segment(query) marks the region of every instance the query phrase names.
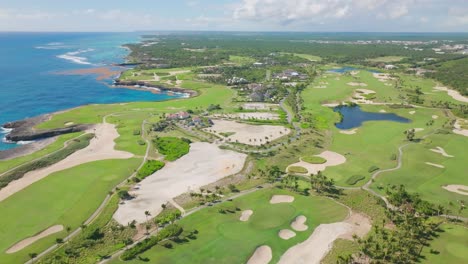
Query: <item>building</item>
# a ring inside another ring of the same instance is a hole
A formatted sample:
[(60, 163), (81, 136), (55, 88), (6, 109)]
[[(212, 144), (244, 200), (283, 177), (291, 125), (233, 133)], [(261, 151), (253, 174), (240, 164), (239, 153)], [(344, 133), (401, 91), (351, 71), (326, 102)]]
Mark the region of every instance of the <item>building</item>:
[(169, 114), (167, 115), (167, 119), (172, 120), (181, 120), (186, 119), (190, 117), (190, 114), (186, 112), (182, 111), (181, 112)]

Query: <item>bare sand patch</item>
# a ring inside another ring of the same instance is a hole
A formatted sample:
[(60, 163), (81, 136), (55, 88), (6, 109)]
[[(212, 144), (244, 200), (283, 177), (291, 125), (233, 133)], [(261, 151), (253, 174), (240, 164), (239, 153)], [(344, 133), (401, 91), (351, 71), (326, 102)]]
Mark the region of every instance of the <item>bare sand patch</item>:
[(432, 119), (438, 119), (438, 115), (432, 115)]
[(249, 220), (250, 216), (254, 213), (253, 212), (252, 210), (244, 210), (241, 214), (240, 218), (239, 220), (244, 222)]
[(50, 235), (63, 231), (64, 229), (63, 225), (55, 225), (50, 227), (36, 235), (25, 239), (17, 243), (11, 247), (7, 249), (6, 253), (9, 254), (15, 253), (27, 247), (37, 241)]
[(439, 147), (434, 148), (436, 149), (431, 149), (429, 150), (440, 154), (445, 157), (454, 157), (454, 156), (447, 154), (445, 150), (441, 147), (437, 146)]
[(281, 239), (287, 240), (291, 238), (296, 236), (296, 233), (294, 231), (287, 229), (284, 229), (280, 230), (278, 234)]
[(463, 119), (457, 119), (454, 125), (453, 133), (464, 136), (468, 137), (468, 129), (463, 129), (462, 127), (462, 123), (467, 123), (467, 121)]
[(357, 214), (353, 214), (344, 221), (330, 224), (322, 224), (318, 226), (307, 240), (288, 249), (280, 258), (279, 264), (303, 263), (312, 264), (318, 264), (323, 259), (333, 246), (333, 242), (338, 238), (342, 238), (349, 239), (354, 234), (362, 237), (369, 232), (371, 227), (369, 219), (367, 217)]
[(424, 128), (413, 128), (415, 132), (419, 132), (424, 131)]
[(446, 168), (442, 165), (429, 162), (425, 162), (425, 164), (436, 167), (441, 168)]
[(408, 113), (412, 115), (413, 115), (417, 112), (415, 111), (409, 111)]
[(271, 199), (270, 200), (270, 204), (287, 203), (292, 203), (294, 201), (294, 197), (289, 195), (273, 195)]
[(68, 126), (74, 125), (74, 122), (67, 122), (63, 125)]
[(94, 133), (95, 137), (91, 139), (90, 143), (86, 148), (79, 150), (60, 161), (48, 167), (28, 172), (21, 178), (12, 182), (2, 189), (0, 191), (0, 202), (17, 192), (42, 179), (53, 173), (77, 166), (89, 162), (108, 159), (127, 159), (133, 157), (133, 154), (128, 152), (115, 150), (115, 141), (119, 136), (114, 124), (104, 123), (95, 126), (93, 129), (87, 130), (88, 133)]
[(269, 110), (278, 109), (279, 105), (278, 104), (262, 103), (245, 103), (243, 106), (244, 109), (251, 110)]
[(169, 71), (170, 76), (171, 75), (175, 75), (184, 73), (188, 73), (192, 71), (188, 70), (180, 70), (178, 71)]
[(319, 172), (317, 171), (324, 171), (327, 167), (332, 166), (336, 166), (342, 164), (346, 162), (346, 158), (342, 155), (338, 153), (331, 151), (325, 151), (320, 154), (315, 156), (325, 158), (326, 162), (322, 164), (312, 164), (301, 160), (300, 162), (289, 165), (286, 169), (287, 172), (290, 166), (298, 166), (306, 168), (308, 170), (308, 174), (315, 174)]
[(342, 134), (346, 134), (349, 135), (356, 134), (357, 132), (357, 128), (353, 128), (355, 129), (347, 130), (342, 130), (338, 131)]
[(146, 219), (144, 212), (149, 211), (153, 217), (159, 214), (162, 210), (161, 205), (172, 199), (186, 192), (196, 191), (201, 187), (221, 179), (227, 176), (235, 174), (242, 170), (246, 159), (247, 155), (229, 150), (223, 150), (213, 144), (202, 142), (191, 143), (189, 153), (183, 156), (176, 161), (167, 163), (164, 168), (147, 177), (139, 183), (139, 189), (130, 191), (130, 193), (134, 198), (120, 205), (113, 217), (122, 225), (126, 225), (134, 220), (140, 223), (144, 222)]
[(358, 86), (364, 87), (369, 86), (365, 83), (351, 82), (350, 82), (348, 83), (346, 84), (348, 85), (353, 86), (355, 86), (353, 87)]
[(390, 76), (392, 75), (385, 73), (373, 73), (373, 76), (377, 79), (382, 82), (385, 82), (389, 80), (393, 80), (396, 79)]
[(325, 103), (327, 104), (322, 104), (322, 106), (329, 107), (336, 107), (340, 105), (339, 103)]
[(379, 110), (380, 113), (386, 113), (387, 111), (383, 109)]
[(296, 231), (304, 231), (308, 229), (308, 227), (305, 223), (307, 219), (305, 216), (301, 215), (297, 217), (296, 217), (294, 221), (291, 223), (291, 227)]
[(466, 97), (460, 94), (458, 91), (450, 89), (446, 87), (442, 86), (437, 86), (433, 88), (435, 89), (433, 90), (440, 91), (446, 91), (449, 96), (458, 101), (468, 103), (468, 97)]
[(261, 245), (263, 246), (258, 247), (253, 254), (249, 259), (247, 262), (247, 264), (267, 264), (271, 261), (272, 257), (272, 251), (270, 247), (265, 245)]
[[(213, 126), (203, 129), (206, 131), (217, 135), (224, 138), (228, 141), (232, 142), (236, 142), (244, 144), (257, 146), (273, 141), (290, 133), (291, 131), (290, 129), (282, 126), (262, 125), (253, 125), (226, 120), (213, 120)], [(224, 133), (235, 133), (226, 137), (225, 137)]]
[(468, 197), (468, 186), (464, 185), (449, 185), (441, 187), (451, 192), (457, 193), (463, 195), (467, 195)]

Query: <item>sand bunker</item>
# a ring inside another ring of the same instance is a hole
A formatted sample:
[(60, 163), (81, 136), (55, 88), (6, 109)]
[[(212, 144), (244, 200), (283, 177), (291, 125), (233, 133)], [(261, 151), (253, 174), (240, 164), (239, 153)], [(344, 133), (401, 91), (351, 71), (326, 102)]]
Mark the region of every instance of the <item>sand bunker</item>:
[(424, 128), (413, 128), (415, 132), (419, 132), (424, 131)]
[(307, 240), (292, 247), (287, 250), (280, 259), (279, 264), (303, 263), (312, 264), (319, 263), (326, 255), (332, 247), (334, 241), (338, 238), (348, 238), (355, 234), (362, 237), (369, 232), (371, 227), (369, 219), (361, 215), (352, 214), (349, 218), (342, 222), (327, 224), (322, 224), (318, 226)]
[(17, 192), (55, 172), (64, 170), (81, 164), (99, 160), (112, 159), (127, 159), (133, 157), (133, 154), (123, 151), (119, 151), (114, 149), (115, 144), (114, 140), (118, 138), (119, 136), (114, 124), (104, 123), (96, 125), (93, 129), (88, 130), (87, 132), (95, 134), (95, 137), (91, 140), (89, 145), (85, 148), (77, 151), (66, 158), (48, 167), (28, 172), (21, 178), (12, 182), (4, 188), (0, 190), (0, 202)]
[(27, 238), (17, 243), (11, 247), (6, 251), (7, 254), (11, 254), (19, 251), (27, 247), (35, 242), (39, 240), (55, 233), (61, 232), (65, 228), (61, 225), (56, 225), (51, 227), (32, 237)]
[(441, 168), (446, 168), (442, 165), (429, 162), (425, 162), (425, 164), (436, 167)]
[(387, 80), (392, 80), (396, 79), (392, 77), (391, 76), (390, 74), (382, 73), (373, 73), (373, 76), (379, 80), (379, 81), (384, 82), (389, 81)]
[(252, 210), (244, 210), (241, 215), (239, 220), (244, 222), (249, 220), (250, 216), (254, 213), (253, 212)]
[(414, 115), (416, 112), (417, 111), (409, 111), (409, 114)]
[(196, 191), (201, 187), (221, 179), (227, 176), (238, 173), (243, 168), (247, 155), (228, 150), (223, 150), (212, 144), (201, 142), (191, 143), (189, 153), (175, 161), (166, 164), (164, 168), (151, 175), (140, 182), (140, 188), (130, 192), (135, 198), (120, 205), (113, 217), (122, 225), (126, 225), (135, 219), (139, 223), (146, 221), (144, 211), (149, 211), (153, 217), (159, 214), (162, 209), (160, 204), (164, 204), (171, 199), (188, 191)]
[(305, 216), (301, 215), (301, 216), (296, 217), (294, 221), (291, 223), (291, 227), (296, 231), (304, 231), (308, 229), (308, 227), (305, 223), (307, 219)]
[(468, 103), (468, 97), (466, 97), (460, 94), (458, 91), (450, 89), (446, 87), (441, 86), (437, 86), (433, 88), (435, 89), (433, 90), (438, 91), (446, 91), (449, 96), (458, 101)]
[(454, 157), (454, 156), (447, 154), (445, 150), (441, 147), (437, 147), (434, 149), (429, 149), (432, 151), (440, 154), (445, 157)]
[(436, 115), (432, 115), (432, 119), (438, 119), (438, 116)]
[(346, 162), (346, 158), (342, 155), (338, 153), (330, 151), (325, 151), (320, 154), (321, 155), (315, 155), (323, 158), (327, 161), (326, 162), (322, 164), (312, 164), (301, 160), (300, 162), (289, 165), (286, 169), (287, 172), (290, 166), (298, 166), (306, 168), (308, 171), (307, 175), (308, 174), (315, 174), (319, 172), (317, 171), (324, 171), (327, 167), (332, 166), (336, 166), (342, 164)]
[(271, 261), (272, 257), (272, 251), (270, 247), (265, 245), (264, 245), (257, 248), (254, 253), (247, 262), (247, 264), (267, 264)]
[(338, 131), (342, 134), (345, 134), (349, 135), (356, 134), (357, 130), (357, 128), (350, 130), (342, 130)]
[(358, 86), (365, 87), (368, 85), (364, 83), (353, 82), (350, 82), (346, 84), (352, 86)]
[(270, 204), (287, 203), (292, 203), (294, 201), (294, 197), (289, 195), (273, 195), (271, 199), (270, 200)]
[[(253, 125), (224, 120), (213, 120), (213, 126), (204, 129), (205, 131), (210, 132), (216, 134), (230, 142), (236, 142), (244, 144), (258, 146), (277, 139), (290, 133), (291, 130), (282, 126), (262, 125)], [(221, 133), (235, 133), (225, 137)]]
[(386, 113), (387, 111), (383, 109), (379, 110), (380, 113)]
[(260, 103), (245, 103), (243, 106), (244, 109), (251, 110), (269, 110), (276, 109), (280, 106), (276, 104)]
[(457, 119), (454, 125), (453, 133), (460, 135), (462, 135), (468, 137), (468, 129), (463, 129), (462, 127), (462, 123), (467, 123), (467, 120)]
[(296, 233), (294, 231), (287, 229), (282, 229), (278, 234), (280, 238), (285, 239), (283, 240), (287, 240), (291, 238), (296, 236)]
[(441, 187), (451, 192), (457, 193), (463, 195), (467, 195), (468, 197), (468, 186), (462, 185), (449, 185)]

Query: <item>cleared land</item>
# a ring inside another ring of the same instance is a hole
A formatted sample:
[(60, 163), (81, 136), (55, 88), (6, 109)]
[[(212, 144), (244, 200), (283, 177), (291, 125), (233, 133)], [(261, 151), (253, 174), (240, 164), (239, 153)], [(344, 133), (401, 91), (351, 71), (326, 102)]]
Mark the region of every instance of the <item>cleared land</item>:
[(113, 217), (120, 223), (125, 225), (135, 220), (139, 223), (146, 222), (145, 211), (149, 211), (154, 217), (162, 210), (161, 205), (166, 203), (173, 198), (188, 191), (196, 191), (203, 186), (238, 172), (242, 169), (247, 155), (232, 151), (219, 149), (216, 145), (198, 142), (191, 144), (189, 153), (177, 160), (166, 164), (163, 168), (152, 175), (147, 177), (137, 185), (138, 189), (130, 192), (135, 198), (120, 205)]

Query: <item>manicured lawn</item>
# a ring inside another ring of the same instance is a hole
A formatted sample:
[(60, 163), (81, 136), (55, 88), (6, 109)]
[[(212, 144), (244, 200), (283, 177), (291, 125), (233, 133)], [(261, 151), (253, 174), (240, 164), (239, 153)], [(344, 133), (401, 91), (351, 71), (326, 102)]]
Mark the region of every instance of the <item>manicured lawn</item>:
[[(444, 224), (440, 227), (445, 231), (438, 234), (441, 236), (437, 238), (431, 242), (429, 247), (425, 247), (422, 254), (425, 258), (422, 263), (434, 264), (438, 263), (442, 264), (449, 263), (468, 263), (468, 253), (467, 249), (468, 245), (468, 229), (462, 226), (450, 224)], [(435, 251), (432, 254), (430, 251), (431, 249)]]
[[(273, 258), (271, 263), (275, 263), (288, 248), (308, 238), (313, 231), (319, 224), (335, 222), (343, 220), (347, 214), (347, 209), (324, 197), (308, 196), (303, 196), (279, 189), (264, 189), (236, 199), (232, 202), (228, 202), (204, 209), (183, 219), (179, 223), (187, 231), (198, 229), (197, 239), (181, 244), (174, 244), (174, 249), (168, 249), (161, 246), (157, 246), (142, 254), (143, 258), (147, 257), (151, 263), (245, 263), (257, 247), (261, 245), (267, 245), (272, 248)], [(277, 235), (281, 229), (290, 228), (290, 222), (300, 215), (305, 215), (307, 219), (308, 230), (303, 232), (296, 232), (297, 236), (288, 240), (283, 240)], [(283, 194), (292, 195), (296, 198), (293, 203), (270, 204), (269, 201), (273, 194)], [(253, 215), (246, 223), (239, 220), (241, 210), (253, 209)], [(222, 214), (217, 211), (221, 208), (232, 209), (237, 207), (242, 209), (233, 213)], [(141, 263), (139, 260), (134, 260), (127, 263)], [(113, 262), (120, 262), (118, 259)]]
[(322, 164), (326, 162), (326, 159), (323, 158), (318, 156), (305, 156), (307, 157), (302, 157), (301, 159), (306, 162), (313, 164)]
[(142, 160), (133, 158), (126, 160), (107, 160), (88, 163), (66, 170), (55, 173), (17, 193), (0, 203), (0, 211), (2, 215), (0, 219), (0, 259), (6, 263), (22, 263), (28, 259), (28, 253), (42, 251), (54, 243), (56, 238), (67, 236), (65, 231), (49, 236), (14, 254), (8, 254), (4, 253), (9, 247), (26, 238), (34, 235), (51, 226), (58, 224), (69, 226), (74, 230), (84, 222), (98, 207), (112, 188), (127, 177), (137, 168)]

